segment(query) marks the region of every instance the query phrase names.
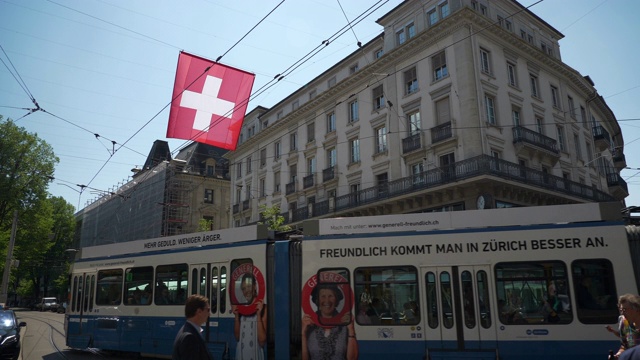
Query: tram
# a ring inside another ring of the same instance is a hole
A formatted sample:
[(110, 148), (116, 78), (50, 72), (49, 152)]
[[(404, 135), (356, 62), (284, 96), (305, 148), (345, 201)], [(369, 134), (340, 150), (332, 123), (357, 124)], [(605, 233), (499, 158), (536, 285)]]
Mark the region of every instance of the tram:
[[(316, 352), (352, 359), (601, 359), (619, 346), (619, 340), (604, 328), (618, 320), (617, 298), (624, 293), (638, 293), (626, 232), (617, 204), (588, 204), (307, 220), (297, 234), (274, 234), (261, 225), (84, 248), (71, 269), (70, 302), (65, 315), (66, 342), (68, 347), (81, 349), (89, 347), (170, 359), (175, 335), (184, 323), (185, 297), (199, 293), (209, 298), (211, 311), (202, 333), (215, 359), (242, 359), (244, 338), (234, 330), (238, 318), (255, 316), (265, 321), (266, 339), (259, 341), (259, 358), (280, 359), (307, 359)], [(251, 278), (254, 294), (244, 292), (247, 279)]]

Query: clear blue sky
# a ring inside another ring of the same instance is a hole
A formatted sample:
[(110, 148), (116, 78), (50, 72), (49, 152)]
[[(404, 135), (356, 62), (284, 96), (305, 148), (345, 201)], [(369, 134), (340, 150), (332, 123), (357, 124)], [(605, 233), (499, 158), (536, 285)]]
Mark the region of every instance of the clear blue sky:
[[(177, 150), (185, 141), (165, 138), (168, 110), (160, 111), (170, 102), (178, 53), (182, 50), (213, 59), (223, 54), (281, 0), (246, 0), (233, 2), (220, 0), (145, 0), (127, 1), (105, 0), (0, 0), (0, 43), (40, 106), (51, 114), (37, 112), (22, 119), (17, 123), (50, 143), (60, 160), (49, 191), (80, 208), (99, 196), (95, 189), (108, 191), (125, 181), (133, 168), (143, 164), (155, 139), (169, 140), (171, 150)], [(636, 18), (640, 11), (640, 0), (544, 0), (531, 7), (532, 11), (565, 35), (560, 43), (563, 61), (584, 75), (589, 75), (619, 120), (623, 132), (628, 169), (621, 173), (629, 185), (628, 205), (640, 205), (640, 71), (635, 64), (640, 55), (640, 26)], [(349, 19), (354, 19), (373, 5), (374, 1), (352, 0), (287, 0), (252, 33), (223, 57), (222, 62), (257, 74), (253, 90), (261, 87), (347, 24), (340, 3)], [(354, 28), (335, 41), (289, 76), (250, 103), (249, 110), (259, 105), (270, 107), (356, 49), (358, 40), (365, 43), (383, 30), (374, 21), (402, 1), (390, 0)], [(9, 107), (30, 108), (34, 105), (4, 65), (0, 64), (0, 114), (15, 120), (27, 112)], [(112, 141), (127, 145), (111, 157)], [(90, 185), (81, 195), (76, 184)], [(521, 0), (524, 6), (535, 4), (534, 0)], [(0, 51), (0, 58), (7, 63), (7, 58)]]

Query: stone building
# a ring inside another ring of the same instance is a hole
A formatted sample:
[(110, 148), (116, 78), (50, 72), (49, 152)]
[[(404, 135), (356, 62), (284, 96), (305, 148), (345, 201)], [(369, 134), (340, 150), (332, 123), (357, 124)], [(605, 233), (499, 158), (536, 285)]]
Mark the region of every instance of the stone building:
[(355, 216), (610, 201), (620, 201), (622, 208), (629, 191), (619, 172), (626, 166), (620, 125), (590, 79), (563, 62), (558, 42), (564, 35), (516, 1), (450, 0), (424, 1), (406, 0), (376, 21), (385, 31), (269, 109), (260, 106), (247, 114), (238, 149), (225, 155), (230, 161), (232, 227), (260, 221), (259, 206), (279, 206), (290, 224), (317, 217)]

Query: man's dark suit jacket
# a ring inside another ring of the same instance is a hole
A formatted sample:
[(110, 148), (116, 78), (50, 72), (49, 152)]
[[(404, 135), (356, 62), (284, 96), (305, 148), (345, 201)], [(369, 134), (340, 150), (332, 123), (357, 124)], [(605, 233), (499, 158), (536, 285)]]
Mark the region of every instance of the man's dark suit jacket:
[(172, 360), (213, 360), (213, 358), (208, 351), (204, 340), (197, 329), (190, 323), (186, 322), (184, 326), (180, 330), (177, 335), (174, 342)]

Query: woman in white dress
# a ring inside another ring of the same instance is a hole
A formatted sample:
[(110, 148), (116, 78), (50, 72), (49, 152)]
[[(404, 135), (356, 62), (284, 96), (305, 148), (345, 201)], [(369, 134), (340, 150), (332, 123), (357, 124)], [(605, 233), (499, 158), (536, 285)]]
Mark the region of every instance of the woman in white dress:
[(232, 311), (235, 315), (234, 334), (237, 341), (236, 356), (236, 360), (264, 360), (264, 354), (263, 347), (267, 339), (266, 333), (267, 319), (267, 312), (262, 300), (257, 300), (257, 290), (255, 277), (250, 272), (243, 275), (241, 282), (241, 289), (243, 294), (247, 301), (245, 306), (256, 305), (256, 312), (250, 315), (243, 315), (238, 312), (238, 305), (232, 305)]

